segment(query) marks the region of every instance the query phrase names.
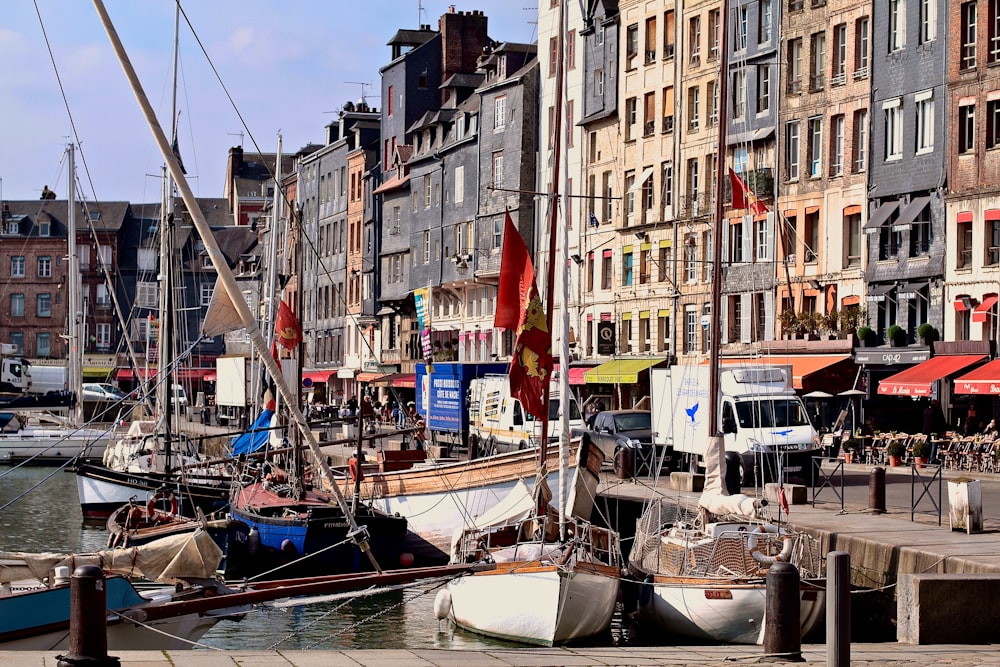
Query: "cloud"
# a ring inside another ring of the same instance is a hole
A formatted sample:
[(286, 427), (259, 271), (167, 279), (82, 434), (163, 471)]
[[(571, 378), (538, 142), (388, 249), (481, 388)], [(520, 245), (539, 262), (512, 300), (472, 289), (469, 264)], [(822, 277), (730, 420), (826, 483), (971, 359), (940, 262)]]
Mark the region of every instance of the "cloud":
[(252, 47), (255, 39), (255, 29), (251, 26), (242, 26), (231, 32), (226, 40), (226, 46), (234, 52), (240, 52)]

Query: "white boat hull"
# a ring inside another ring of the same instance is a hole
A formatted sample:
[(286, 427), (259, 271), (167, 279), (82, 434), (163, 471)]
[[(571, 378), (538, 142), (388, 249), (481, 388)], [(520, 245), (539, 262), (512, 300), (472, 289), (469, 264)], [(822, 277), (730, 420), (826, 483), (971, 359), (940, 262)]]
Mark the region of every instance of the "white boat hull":
[[(679, 578), (669, 582), (644, 584), (640, 614), (643, 622), (675, 635), (716, 642), (740, 644), (762, 644), (766, 607), (766, 587), (765, 583), (716, 582), (695, 578), (685, 581)], [(823, 590), (803, 588), (801, 596), (800, 621), (802, 636), (812, 630), (823, 616), (825, 597)]]
[(73, 429), (43, 428), (25, 428), (16, 433), (0, 434), (0, 462), (15, 462), (28, 460), (40, 462), (58, 462), (67, 461), (81, 456), (100, 460), (111, 438), (110, 431), (89, 428)]
[(595, 635), (608, 630), (619, 591), (619, 578), (601, 570), (562, 569), (557, 566), (519, 563), (503, 563), (498, 570), (461, 577), (449, 584), (452, 617), (457, 626), (485, 635), (536, 645), (549, 646), (565, 643)]

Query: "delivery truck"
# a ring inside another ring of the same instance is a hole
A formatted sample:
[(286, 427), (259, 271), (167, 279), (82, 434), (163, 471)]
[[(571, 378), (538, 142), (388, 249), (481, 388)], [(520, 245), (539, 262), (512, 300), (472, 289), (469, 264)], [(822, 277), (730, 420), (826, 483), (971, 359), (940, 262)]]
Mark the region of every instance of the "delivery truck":
[[(775, 480), (780, 465), (786, 481), (809, 482), (811, 457), (823, 452), (804, 404), (793, 388), (791, 365), (745, 364), (721, 367), (719, 385), (720, 391), (717, 430), (723, 436), (726, 451), (735, 453), (728, 459), (740, 461), (741, 483), (748, 485)], [(675, 365), (670, 368), (651, 368), (652, 425), (655, 441), (673, 448), (674, 458), (682, 469), (696, 471), (703, 466), (704, 455), (710, 433), (709, 410), (710, 369), (708, 365)]]
[[(511, 397), (508, 373), (486, 375), (472, 380), (469, 388), (470, 439), (479, 452), (484, 455), (524, 449), (538, 445), (541, 432), (541, 420), (526, 412), (518, 399)], [(560, 397), (559, 382), (553, 381), (550, 385), (549, 424), (548, 433), (550, 442), (557, 441), (561, 426), (561, 412), (563, 404)], [(584, 427), (583, 417), (575, 397), (571, 395), (568, 402), (570, 428), (578, 430)]]

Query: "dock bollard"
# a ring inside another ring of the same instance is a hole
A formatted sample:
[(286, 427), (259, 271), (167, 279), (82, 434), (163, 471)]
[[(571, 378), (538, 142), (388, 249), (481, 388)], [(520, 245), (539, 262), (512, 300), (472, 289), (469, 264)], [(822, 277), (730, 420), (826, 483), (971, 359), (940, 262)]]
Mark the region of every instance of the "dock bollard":
[(780, 661), (802, 662), (801, 645), (801, 634), (800, 581), (798, 569), (790, 563), (776, 562), (769, 567), (766, 577), (766, 605), (763, 647), (765, 653), (769, 658)]
[(876, 466), (871, 470), (869, 478), (869, 510), (871, 514), (881, 514), (886, 512), (886, 473), (884, 467)]
[(833, 551), (828, 554), (827, 559), (826, 622), (827, 667), (849, 667), (851, 659), (850, 645), (851, 641), (850, 591), (851, 587), (850, 554), (844, 551)]
[(73, 573), (70, 583), (70, 619), (68, 655), (57, 656), (59, 667), (76, 667), (80, 665), (91, 667), (118, 667), (120, 663), (119, 658), (107, 656), (107, 633), (106, 580), (103, 570), (99, 567), (91, 565), (85, 565), (77, 568)]

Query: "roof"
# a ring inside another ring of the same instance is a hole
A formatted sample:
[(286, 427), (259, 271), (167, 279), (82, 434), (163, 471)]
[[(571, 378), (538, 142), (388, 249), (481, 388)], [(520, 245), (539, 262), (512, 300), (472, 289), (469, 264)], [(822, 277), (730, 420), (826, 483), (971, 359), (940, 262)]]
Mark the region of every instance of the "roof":
[[(130, 212), (130, 203), (123, 201), (111, 202), (79, 202), (75, 223), (78, 232), (86, 230), (92, 225), (95, 230), (100, 231), (117, 232), (123, 225)], [(67, 200), (22, 200), (18, 201), (4, 201), (4, 210), (14, 217), (25, 217), (32, 222), (40, 215), (45, 215), (56, 227), (59, 235), (64, 235), (67, 227), (69, 212)]]

